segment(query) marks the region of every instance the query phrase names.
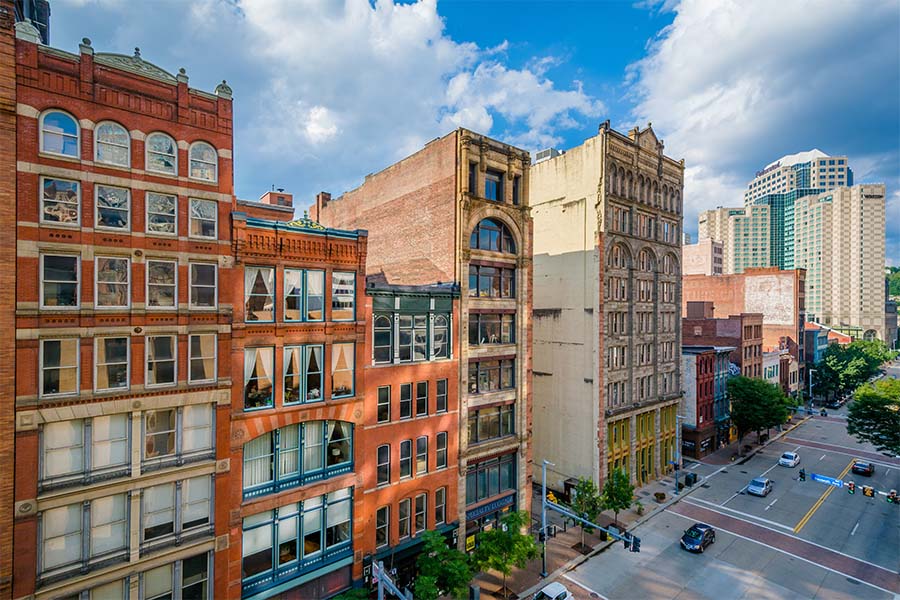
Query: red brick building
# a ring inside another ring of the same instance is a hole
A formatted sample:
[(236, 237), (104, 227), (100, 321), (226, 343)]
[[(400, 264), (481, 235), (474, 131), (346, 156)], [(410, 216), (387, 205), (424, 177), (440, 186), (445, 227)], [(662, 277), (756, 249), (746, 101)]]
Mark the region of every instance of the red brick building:
[(732, 346), (736, 348), (731, 354), (731, 360), (740, 368), (742, 376), (762, 378), (763, 346), (763, 316), (758, 313), (743, 313), (722, 318), (714, 318), (714, 308), (711, 302), (688, 302), (686, 316), (682, 320), (682, 339), (685, 346), (709, 345), (714, 346)]
[[(460, 287), (459, 321), (450, 326), (468, 334), (461, 337), (458, 358), (459, 421), (458, 504), (451, 507), (460, 524), (459, 547), (473, 550), (477, 533), (495, 525), (504, 511), (530, 509), (531, 481), (532, 272), (532, 222), (528, 208), (530, 158), (527, 152), (461, 128), (431, 142), (416, 153), (370, 176), (358, 187), (333, 200), (327, 193), (318, 195), (312, 218), (329, 226), (352, 229), (363, 226), (370, 232), (367, 269), (371, 275), (382, 275), (389, 283), (414, 285), (452, 282)], [(468, 424), (492, 419), (500, 413), (509, 425), (504, 429), (486, 430), (484, 435)]]
[(216, 523), (227, 523), (228, 538), (217, 555), (216, 598), (269, 598), (283, 593), (284, 598), (310, 600), (330, 596), (363, 576), (359, 540), (367, 538), (363, 491), (367, 469), (374, 459), (366, 454), (361, 434), (365, 409), (362, 365), (367, 362), (364, 299), (367, 232), (329, 230), (305, 218), (294, 220), (291, 196), (282, 192), (269, 192), (258, 202), (237, 201), (232, 217), (235, 267), (233, 342), (228, 355), (232, 372), (230, 428), (219, 439), (230, 464), (232, 484), (216, 501)]
[(360, 461), (367, 465), (362, 474), (361, 538), (357, 539), (356, 549), (362, 552), (366, 568), (374, 560), (383, 562), (387, 568), (397, 570), (397, 583), (408, 586), (415, 573), (415, 562), (422, 546), (420, 536), (425, 530), (436, 530), (445, 534), (451, 543), (456, 540), (458, 525), (459, 368), (459, 287), (453, 284), (403, 286), (387, 284), (378, 276), (369, 278), (366, 290), (366, 324), (373, 330), (366, 336), (367, 348), (364, 359), (365, 399), (363, 434), (359, 445)]
[[(10, 47), (15, 43), (15, 144), (3, 143), (1, 168), (10, 169), (8, 150), (15, 148), (15, 178), (4, 177), (1, 193), (10, 195), (0, 210), (2, 277), (0, 304), (8, 341), (0, 370), (0, 385), (14, 392), (15, 434), (3, 438), (15, 443), (15, 505), (12, 513), (2, 497), (3, 518), (14, 515), (13, 544), (1, 539), (5, 557), (15, 553), (11, 596), (16, 598), (123, 597), (166, 593), (169, 589), (186, 597), (213, 598), (213, 555), (218, 543), (227, 543), (228, 520), (213, 518), (214, 497), (227, 497), (230, 477), (227, 442), (232, 387), (231, 334), (232, 244), (229, 217), (232, 206), (232, 92), (223, 82), (213, 94), (190, 88), (185, 72), (173, 75), (140, 57), (96, 52), (86, 38), (77, 55), (41, 44), (36, 30), (27, 21), (8, 28), (8, 2), (0, 2), (0, 47), (5, 136), (9, 138)], [(12, 224), (10, 187), (15, 192), (15, 229)], [(13, 363), (16, 369), (14, 389), (7, 370)], [(15, 243), (15, 262), (7, 255)]]
[(716, 354), (716, 348), (707, 346), (683, 346), (682, 353), (684, 395), (681, 404), (681, 411), (685, 418), (682, 424), (682, 449), (684, 454), (696, 458), (701, 458), (717, 449), (716, 439), (717, 431), (714, 411)]

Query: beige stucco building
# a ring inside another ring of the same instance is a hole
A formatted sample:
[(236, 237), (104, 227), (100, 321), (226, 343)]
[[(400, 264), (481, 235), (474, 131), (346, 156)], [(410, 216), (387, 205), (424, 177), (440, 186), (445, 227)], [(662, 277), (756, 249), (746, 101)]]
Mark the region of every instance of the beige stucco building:
[(795, 267), (806, 269), (806, 302), (808, 319), (860, 338), (886, 340), (884, 290), (885, 236), (885, 186), (881, 184), (861, 184), (850, 187), (843, 187), (797, 200), (794, 209), (794, 243)]
[(719, 208), (702, 212), (699, 217), (698, 237), (700, 241), (709, 239), (722, 243), (723, 274), (742, 273), (746, 268), (765, 267), (770, 266), (770, 207), (765, 205), (755, 205), (738, 208)]
[(724, 267), (724, 258), (723, 244), (710, 238), (702, 238), (695, 244), (686, 244), (682, 246), (683, 275), (697, 274), (702, 275), (722, 275)]
[(651, 128), (631, 130), (627, 136), (611, 129), (607, 120), (594, 137), (556, 157), (532, 166), (529, 198), (534, 222), (534, 416), (533, 445), (536, 470), (544, 458), (556, 464), (547, 476), (549, 485), (562, 489), (566, 479), (582, 476), (601, 483), (613, 468), (623, 468), (637, 486), (657, 478), (669, 470), (675, 449), (676, 412), (681, 393), (681, 266), (683, 163), (663, 155), (663, 145)]

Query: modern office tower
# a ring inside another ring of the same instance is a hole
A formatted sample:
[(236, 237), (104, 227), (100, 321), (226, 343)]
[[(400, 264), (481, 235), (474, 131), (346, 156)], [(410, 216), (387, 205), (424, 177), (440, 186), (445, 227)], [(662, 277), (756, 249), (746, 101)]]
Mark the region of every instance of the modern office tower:
[(607, 120), (597, 134), (564, 154), (532, 166), (530, 201), (535, 225), (534, 424), (535, 466), (545, 459), (555, 463), (547, 477), (552, 487), (562, 490), (580, 476), (602, 483), (613, 469), (622, 468), (638, 487), (667, 474), (675, 457), (676, 412), (681, 394), (681, 270), (683, 163), (666, 156), (652, 128), (632, 129), (626, 136), (611, 129)]
[(795, 267), (807, 269), (806, 303), (808, 319), (858, 338), (887, 340), (884, 294), (885, 230), (885, 186), (881, 184), (862, 184), (835, 189), (799, 200), (794, 209), (794, 231)]
[(830, 156), (817, 149), (785, 156), (771, 163), (761, 170), (749, 184), (744, 196), (745, 205), (754, 204), (756, 200), (770, 194), (786, 194), (798, 189), (828, 189), (853, 185), (853, 175), (847, 156)]
[(738, 208), (720, 208), (702, 212), (699, 217), (699, 238), (702, 243), (705, 238), (722, 244), (722, 273), (726, 275), (740, 273), (749, 268), (766, 267), (770, 266), (770, 210), (767, 205)]
[[(15, 555), (11, 595), (16, 598), (224, 597), (213, 589), (226, 555), (214, 552), (232, 527), (227, 512), (214, 511), (214, 497), (227, 495), (231, 478), (227, 460), (232, 390), (231, 287), (232, 91), (223, 83), (212, 93), (190, 88), (184, 71), (174, 75), (143, 59), (136, 50), (134, 56), (96, 52), (86, 38), (76, 54), (42, 45), (38, 31), (26, 20), (15, 24), (15, 40), (6, 11), (0, 10), (3, 77), (12, 83), (8, 69), (15, 69), (15, 145), (2, 144), (2, 152), (15, 147), (18, 164), (0, 183), (16, 216), (0, 212), (3, 244), (16, 243), (16, 256), (5, 255), (0, 308), (8, 318), (2, 370), (15, 364), (15, 384), (0, 372), (15, 423), (15, 435), (4, 436), (4, 444), (15, 444), (15, 461), (8, 461), (4, 486), (15, 479), (15, 506), (1, 518), (14, 517), (14, 543), (3, 540), (3, 556)], [(7, 52), (15, 44), (15, 62)], [(15, 289), (14, 314), (9, 307)]]
[[(454, 283), (460, 287), (459, 321), (450, 323), (451, 330), (460, 332), (457, 384), (459, 392), (459, 471), (458, 504), (448, 508), (447, 520), (460, 520), (459, 547), (473, 549), (477, 533), (497, 525), (499, 517), (508, 510), (531, 510), (531, 409), (532, 221), (529, 213), (528, 178), (530, 159), (527, 152), (464, 129), (459, 129), (433, 141), (414, 154), (367, 178), (359, 187), (335, 199), (324, 193), (318, 195), (312, 218), (327, 226), (369, 230), (367, 269), (371, 276), (381, 275), (388, 284), (415, 285)], [(495, 414), (502, 418), (505, 425), (468, 428), (470, 421), (491, 423)], [(422, 331), (400, 333), (421, 338)]]

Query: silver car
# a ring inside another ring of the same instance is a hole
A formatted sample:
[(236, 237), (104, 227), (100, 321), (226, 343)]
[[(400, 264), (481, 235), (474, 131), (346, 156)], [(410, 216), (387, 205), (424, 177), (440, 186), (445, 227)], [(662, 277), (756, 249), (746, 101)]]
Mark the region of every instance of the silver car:
[(754, 478), (748, 485), (746, 489), (748, 494), (764, 497), (768, 495), (772, 490), (772, 481), (766, 478)]

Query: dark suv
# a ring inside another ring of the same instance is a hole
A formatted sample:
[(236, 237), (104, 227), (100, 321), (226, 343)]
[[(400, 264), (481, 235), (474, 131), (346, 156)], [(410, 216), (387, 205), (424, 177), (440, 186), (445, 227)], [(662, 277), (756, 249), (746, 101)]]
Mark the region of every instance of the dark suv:
[(707, 546), (715, 542), (715, 531), (710, 525), (701, 523), (696, 523), (685, 531), (680, 541), (682, 547), (689, 551), (702, 553)]
[(860, 461), (854, 461), (851, 471), (855, 474), (869, 476), (873, 475), (875, 468), (873, 464), (871, 463)]

